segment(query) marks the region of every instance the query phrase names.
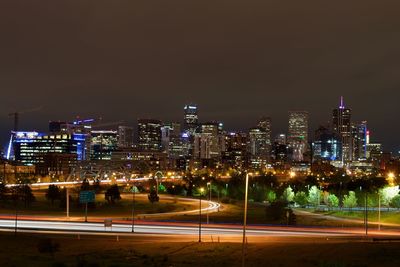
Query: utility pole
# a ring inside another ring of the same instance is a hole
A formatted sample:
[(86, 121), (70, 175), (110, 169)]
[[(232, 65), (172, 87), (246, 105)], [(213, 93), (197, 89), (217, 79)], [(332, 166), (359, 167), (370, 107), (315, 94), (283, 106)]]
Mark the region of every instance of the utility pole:
[(6, 162), (4, 159), (3, 166), (3, 184), (6, 184), (7, 180), (6, 177)]
[[(18, 205), (19, 191), (19, 184), (18, 186), (13, 188), (17, 191), (15, 191), (15, 235), (17, 235), (18, 219)], [(16, 167), (15, 169), (15, 177), (17, 177), (17, 173), (18, 169)], [(17, 179), (15, 179), (16, 184), (17, 183)], [(24, 190), (25, 192), (25, 189)]]
[(202, 196), (203, 188), (200, 189), (199, 205), (199, 237), (198, 242), (201, 243), (201, 235), (202, 219), (201, 211), (202, 209)]
[(88, 210), (88, 204), (86, 201), (85, 206), (85, 222), (88, 222), (87, 218)]
[(15, 220), (14, 233), (15, 237), (17, 235), (18, 219), (18, 191), (16, 192), (15, 201)]
[(378, 229), (380, 232), (381, 228), (381, 198), (379, 190), (378, 192)]
[[(212, 191), (211, 186), (211, 182), (210, 182), (206, 184), (208, 185), (206, 186), (209, 186), (209, 194), (208, 199), (210, 204), (211, 198), (211, 189)], [(207, 212), (207, 224), (209, 224), (209, 209)]]
[(69, 203), (69, 190), (67, 186), (66, 188), (66, 207), (67, 219), (69, 219), (70, 208)]
[(132, 230), (131, 230), (133, 234), (135, 232), (134, 227), (135, 227), (134, 218), (135, 202), (136, 187), (133, 184), (132, 189)]
[(248, 197), (248, 186), (250, 173), (247, 173), (246, 175), (245, 188), (245, 196), (244, 211), (243, 226), (243, 230), (242, 249), (242, 267), (245, 267), (245, 257), (246, 239), (246, 233), (247, 219), (247, 215)]
[(367, 237), (368, 235), (368, 195), (366, 190), (365, 192), (365, 233)]

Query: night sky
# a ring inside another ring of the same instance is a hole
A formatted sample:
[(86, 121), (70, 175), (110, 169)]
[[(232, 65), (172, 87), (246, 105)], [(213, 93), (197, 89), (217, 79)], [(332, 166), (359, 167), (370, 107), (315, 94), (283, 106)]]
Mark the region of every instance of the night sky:
[(332, 109), (338, 105), (340, 95), (344, 96), (348, 107), (353, 108), (354, 120), (368, 120), (373, 140), (382, 142), (387, 150), (399, 150), (400, 126), (398, 120), (400, 89), (400, 0), (348, 0), (344, 1), (308, 0), (141, 0), (94, 0), (90, 1), (58, 0), (1, 0), (0, 5), (0, 114), (1, 144), (5, 143), (13, 121), (6, 115), (12, 111), (44, 106), (42, 110), (23, 115), (20, 128), (30, 130), (46, 130), (48, 120), (69, 120), (78, 115), (85, 117), (102, 117), (106, 121), (124, 120), (133, 125), (138, 117), (153, 117), (165, 120), (181, 120), (184, 103), (193, 102), (199, 104), (201, 121), (218, 120), (224, 121), (228, 129), (245, 129), (255, 124), (258, 118), (264, 115), (272, 116), (274, 133), (287, 131), (287, 110), (306, 110), (310, 112), (311, 130), (330, 119)]

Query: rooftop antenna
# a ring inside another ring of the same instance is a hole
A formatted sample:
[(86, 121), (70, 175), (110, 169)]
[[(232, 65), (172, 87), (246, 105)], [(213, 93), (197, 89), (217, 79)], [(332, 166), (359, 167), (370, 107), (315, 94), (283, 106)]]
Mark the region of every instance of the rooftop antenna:
[(345, 108), (344, 104), (344, 100), (343, 96), (341, 96), (340, 101), (340, 107), (338, 108), (343, 109)]

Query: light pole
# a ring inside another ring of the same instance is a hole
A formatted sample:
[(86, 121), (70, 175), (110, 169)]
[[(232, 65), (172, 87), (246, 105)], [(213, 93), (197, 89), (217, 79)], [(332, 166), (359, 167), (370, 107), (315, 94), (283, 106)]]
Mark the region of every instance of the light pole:
[(247, 217), (248, 196), (248, 190), (249, 176), (253, 175), (251, 174), (253, 173), (248, 173), (246, 174), (245, 189), (245, 195), (244, 212), (243, 227), (243, 231), (242, 250), (242, 267), (246, 266), (245, 265), (245, 249), (246, 235)]
[(14, 235), (17, 235), (18, 223), (18, 193), (15, 194), (17, 194), (15, 198), (15, 220), (14, 231)]
[(131, 230), (133, 234), (134, 232), (134, 226), (135, 228), (134, 219), (135, 201), (135, 196), (137, 189), (133, 184), (131, 191), (132, 189), (132, 230)]
[(368, 195), (366, 190), (365, 192), (365, 233), (367, 237), (368, 235)]
[[(211, 200), (211, 182), (208, 182), (207, 185), (208, 188), (209, 186), (209, 203)], [(209, 224), (209, 211), (207, 211), (207, 224)]]
[(70, 208), (69, 203), (69, 190), (67, 186), (65, 187), (66, 191), (66, 207), (67, 219), (69, 219)]
[(202, 219), (201, 215), (202, 205), (201, 201), (202, 199), (202, 193), (204, 192), (204, 188), (200, 188), (199, 206), (199, 241), (198, 241), (200, 244), (201, 240), (201, 227)]
[(380, 232), (381, 228), (381, 198), (379, 190), (378, 192), (378, 229)]

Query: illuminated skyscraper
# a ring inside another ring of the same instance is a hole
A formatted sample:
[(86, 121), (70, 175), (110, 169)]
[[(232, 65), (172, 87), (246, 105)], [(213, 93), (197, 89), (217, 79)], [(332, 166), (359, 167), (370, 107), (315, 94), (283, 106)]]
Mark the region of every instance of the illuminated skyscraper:
[(266, 146), (268, 155), (270, 155), (272, 147), (272, 131), (271, 118), (269, 117), (264, 117), (262, 118), (261, 118), (258, 124), (258, 127), (264, 130), (266, 134)]
[(224, 152), (224, 161), (233, 166), (240, 168), (244, 167), (244, 166), (246, 162), (248, 153), (247, 154), (248, 142), (248, 136), (246, 133), (236, 132), (238, 133), (232, 132), (230, 133), (225, 135), (225, 144), (226, 148)]
[(193, 135), (196, 131), (197, 130), (199, 121), (198, 120), (198, 110), (197, 105), (191, 104), (184, 106), (184, 130), (188, 132), (191, 135)]
[(138, 146), (140, 150), (145, 151), (161, 151), (162, 149), (162, 135), (161, 131), (162, 123), (160, 120), (148, 119), (139, 119), (138, 122), (138, 133), (139, 141)]
[(90, 160), (111, 160), (112, 153), (117, 150), (118, 146), (118, 131), (112, 130), (95, 130), (91, 131), (90, 154)]
[(367, 123), (368, 122), (364, 121), (358, 124), (352, 124), (352, 144), (353, 160), (365, 160), (367, 157), (367, 144), (368, 140), (367, 135), (368, 137)]
[(194, 157), (200, 159), (213, 159), (220, 158), (221, 154), (224, 149), (224, 139), (221, 133), (222, 129), (221, 130), (222, 124), (215, 122), (208, 122), (210, 123), (205, 123), (201, 125), (201, 132), (195, 134), (194, 143)]
[(249, 150), (251, 165), (256, 168), (259, 168), (266, 164), (269, 156), (268, 154), (267, 139), (267, 134), (264, 129), (258, 128), (260, 127), (254, 127), (256, 128), (251, 128), (249, 131)]
[(13, 137), (12, 144), (14, 154), (12, 158), (24, 165), (34, 165), (44, 163), (46, 155), (51, 154), (57, 154), (72, 155), (71, 159), (74, 161), (78, 160), (82, 160), (84, 146), (80, 143), (85, 141), (81, 134), (47, 134), (35, 132), (13, 132)]
[(320, 126), (315, 132), (315, 139), (313, 143), (313, 156), (314, 160), (325, 160), (334, 161), (342, 159), (341, 154), (341, 138), (335, 133), (331, 131), (328, 127)]
[(132, 127), (124, 126), (119, 126), (118, 129), (118, 147), (121, 148), (129, 148), (133, 147), (133, 129)]
[(162, 134), (162, 146), (163, 150), (167, 153), (169, 158), (176, 159), (177, 159), (184, 156), (183, 146), (183, 142), (181, 136), (181, 127), (180, 123), (172, 122), (168, 123), (166, 123), (162, 126), (161, 130)]
[(308, 112), (304, 111), (289, 111), (288, 135), (288, 140), (287, 140), (289, 148), (292, 152), (292, 160), (297, 161), (303, 161), (303, 155), (306, 151), (308, 146), (308, 122), (309, 116)]
[(352, 141), (351, 118), (351, 109), (345, 108), (343, 97), (341, 97), (339, 108), (333, 110), (333, 130), (341, 137), (342, 149), (342, 162), (344, 163), (352, 160), (352, 154), (353, 156), (352, 147)]

